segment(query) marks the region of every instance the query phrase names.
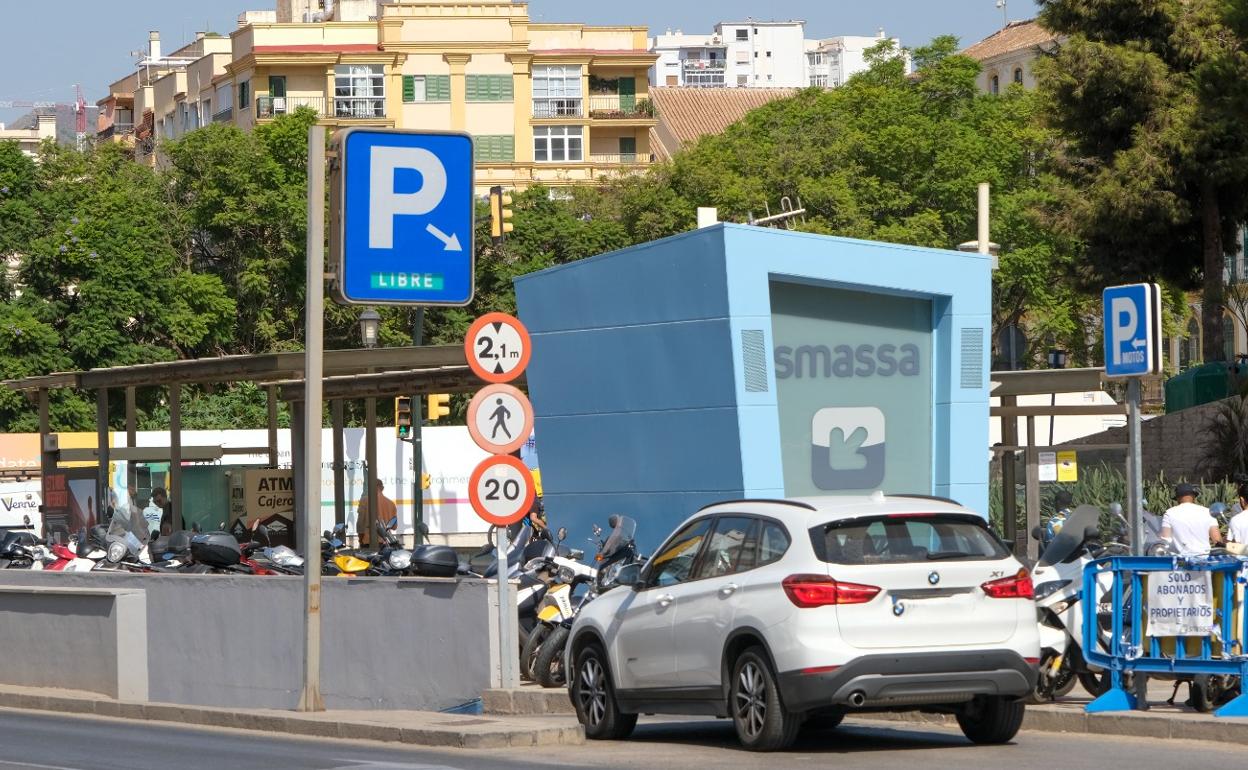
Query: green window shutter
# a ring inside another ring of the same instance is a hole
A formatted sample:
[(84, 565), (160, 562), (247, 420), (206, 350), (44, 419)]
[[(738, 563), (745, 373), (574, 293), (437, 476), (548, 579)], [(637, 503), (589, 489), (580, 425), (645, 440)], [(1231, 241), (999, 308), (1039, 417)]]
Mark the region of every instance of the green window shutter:
[(466, 99), (470, 102), (495, 102), (512, 101), (514, 97), (514, 89), (511, 75), (467, 75), (466, 80)]
[(498, 162), (510, 162), (514, 160), (514, 135), (481, 135), (474, 138), (474, 157), (477, 162), (493, 163)]
[(466, 75), (466, 86), (465, 90), (466, 96), (466, 101), (471, 102), (480, 100), (480, 82), (481, 76), (473, 75)]
[(450, 101), (450, 75), (432, 75), (426, 77), (427, 101)]
[(514, 88), (513, 77), (508, 75), (499, 76), (500, 88), (500, 101), (514, 101)]
[(409, 103), (415, 101), (415, 95), (414, 76), (405, 74), (402, 78), (402, 102)]

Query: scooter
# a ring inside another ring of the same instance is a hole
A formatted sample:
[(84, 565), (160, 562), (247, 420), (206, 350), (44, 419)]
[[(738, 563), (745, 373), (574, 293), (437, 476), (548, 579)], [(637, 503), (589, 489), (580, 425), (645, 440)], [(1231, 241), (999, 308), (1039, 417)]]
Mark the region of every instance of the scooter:
[(613, 515), (607, 520), (612, 532), (605, 538), (601, 540), (601, 528), (594, 526), (595, 537), (600, 537), (598, 551), (594, 559), (597, 568), (592, 575), (562, 575), (575, 585), (585, 584), (590, 587), (580, 597), (580, 601), (563, 616), (539, 647), (531, 668), (534, 680), (546, 688), (566, 686), (565, 661), (565, 648), (576, 616), (584, 606), (595, 599), (620, 569), (627, 564), (639, 561), (635, 546), (636, 522), (628, 517)]

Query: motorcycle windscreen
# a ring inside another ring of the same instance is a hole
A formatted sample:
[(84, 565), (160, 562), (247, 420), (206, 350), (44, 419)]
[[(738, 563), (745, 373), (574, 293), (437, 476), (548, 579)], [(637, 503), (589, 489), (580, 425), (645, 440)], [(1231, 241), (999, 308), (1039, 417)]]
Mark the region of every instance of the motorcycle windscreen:
[(1054, 539), (1039, 557), (1040, 566), (1050, 566), (1065, 562), (1076, 554), (1094, 529), (1099, 533), (1100, 510), (1095, 506), (1081, 505), (1070, 514)]

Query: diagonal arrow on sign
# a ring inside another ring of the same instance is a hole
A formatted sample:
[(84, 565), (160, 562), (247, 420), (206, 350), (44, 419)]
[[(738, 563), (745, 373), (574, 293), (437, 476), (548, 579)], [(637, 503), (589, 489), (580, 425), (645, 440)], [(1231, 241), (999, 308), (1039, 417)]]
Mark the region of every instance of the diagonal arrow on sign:
[(432, 223), (426, 225), (426, 230), (444, 244), (444, 251), (462, 251), (462, 247), (456, 234), (447, 235)]

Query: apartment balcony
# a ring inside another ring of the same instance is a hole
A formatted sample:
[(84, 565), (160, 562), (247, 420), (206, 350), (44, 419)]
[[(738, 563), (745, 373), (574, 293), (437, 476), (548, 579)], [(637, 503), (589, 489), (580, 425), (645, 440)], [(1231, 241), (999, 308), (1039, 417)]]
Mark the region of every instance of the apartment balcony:
[(700, 71), (717, 71), (722, 73), (726, 68), (726, 60), (720, 59), (685, 59), (683, 62), (683, 68), (686, 73)]
[(602, 165), (618, 165), (623, 166), (646, 165), (654, 162), (655, 159), (653, 154), (630, 153), (615, 153), (613, 154), (593, 153), (588, 157), (591, 163)]
[(326, 100), (324, 96), (286, 96), (282, 97), (266, 96), (257, 96), (256, 101), (256, 118), (261, 120), (273, 118), (280, 115), (291, 113), (302, 107), (310, 108), (319, 116), (325, 116)]
[(343, 119), (363, 119), (372, 120), (386, 118), (386, 101), (384, 96), (368, 96), (366, 97), (335, 97), (333, 101), (333, 117)]
[(591, 95), (589, 99), (589, 117), (594, 120), (656, 122), (656, 112), (652, 101), (634, 96), (612, 94), (610, 95)]
[(135, 130), (135, 125), (131, 122), (122, 122), (120, 123), (115, 123), (97, 132), (95, 137), (99, 141), (106, 141), (117, 138), (134, 134)]
[(562, 97), (558, 98), (533, 98), (533, 118), (538, 119), (577, 118), (583, 117), (583, 100), (579, 97)]
[(227, 107), (213, 114), (212, 118), (212, 122), (217, 123), (230, 123), (233, 119), (233, 111), (232, 107)]

